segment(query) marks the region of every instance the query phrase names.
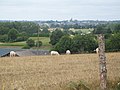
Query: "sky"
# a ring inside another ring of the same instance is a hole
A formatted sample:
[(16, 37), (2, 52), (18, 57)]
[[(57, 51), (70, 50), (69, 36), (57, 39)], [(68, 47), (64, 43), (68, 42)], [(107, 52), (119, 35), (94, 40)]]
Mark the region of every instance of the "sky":
[(74, 20), (120, 20), (120, 0), (0, 0), (0, 20), (70, 20), (71, 18)]

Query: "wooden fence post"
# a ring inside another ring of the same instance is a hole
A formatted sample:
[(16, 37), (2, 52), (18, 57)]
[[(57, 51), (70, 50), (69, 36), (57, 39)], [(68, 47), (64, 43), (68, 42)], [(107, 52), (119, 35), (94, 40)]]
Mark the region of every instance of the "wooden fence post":
[(98, 53), (99, 57), (99, 65), (100, 79), (100, 90), (106, 90), (107, 88), (107, 72), (106, 63), (105, 50), (105, 46), (104, 35), (103, 34), (99, 34), (98, 37), (99, 51), (99, 55)]

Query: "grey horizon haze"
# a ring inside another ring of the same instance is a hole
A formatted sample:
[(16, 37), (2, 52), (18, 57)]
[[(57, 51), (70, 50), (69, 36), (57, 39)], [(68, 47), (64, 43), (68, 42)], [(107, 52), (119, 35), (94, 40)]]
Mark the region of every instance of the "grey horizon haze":
[(79, 20), (120, 20), (120, 0), (0, 0), (0, 20), (68, 20), (71, 18)]

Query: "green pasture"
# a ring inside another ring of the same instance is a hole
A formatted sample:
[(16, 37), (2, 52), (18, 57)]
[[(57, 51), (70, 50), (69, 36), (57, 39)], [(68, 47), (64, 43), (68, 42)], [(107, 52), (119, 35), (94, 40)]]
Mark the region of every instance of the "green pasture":
[(72, 28), (68, 30), (72, 30), (73, 32), (77, 31), (81, 31), (82, 33), (87, 34), (88, 32), (92, 32), (94, 29), (93, 28), (87, 29), (76, 29)]
[[(49, 37), (39, 37), (39, 41), (42, 41), (42, 47), (41, 45), (40, 49), (50, 49), (51, 48), (51, 44), (50, 46), (49, 42), (50, 41)], [(19, 42), (7, 43), (0, 43), (0, 46), (9, 47), (13, 46), (16, 47), (17, 46), (18, 47), (22, 47), (26, 45), (26, 42), (24, 40), (23, 42)], [(38, 40), (38, 37), (30, 37), (30, 39), (32, 39), (36, 41)], [(35, 48), (34, 46), (33, 48)]]
[[(39, 41), (42, 41), (43, 46), (50, 46), (49, 42), (50, 40), (50, 38), (48, 37), (39, 37)], [(36, 41), (38, 40), (38, 37), (30, 37), (30, 39), (32, 39)]]
[(20, 42), (8, 43), (0, 43), (0, 46), (20, 46), (21, 47), (25, 45), (26, 44), (25, 41), (24, 42)]

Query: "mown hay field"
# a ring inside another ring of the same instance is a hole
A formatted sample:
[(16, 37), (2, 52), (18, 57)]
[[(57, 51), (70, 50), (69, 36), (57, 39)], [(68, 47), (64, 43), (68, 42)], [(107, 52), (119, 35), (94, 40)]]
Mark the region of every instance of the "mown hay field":
[[(39, 56), (19, 57), (6, 57), (0, 58), (0, 90), (69, 90), (68, 85), (69, 82), (72, 81), (76, 82), (80, 80), (82, 80), (84, 81), (90, 86), (91, 90), (97, 90), (97, 89), (99, 86), (99, 62), (97, 54), (76, 54), (74, 55), (68, 55), (52, 56), (48, 55), (44, 56)], [(106, 54), (107, 60), (107, 66), (108, 80), (114, 83), (114, 81), (118, 80), (120, 77), (120, 53), (108, 53)]]

